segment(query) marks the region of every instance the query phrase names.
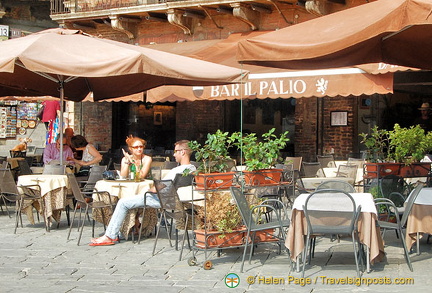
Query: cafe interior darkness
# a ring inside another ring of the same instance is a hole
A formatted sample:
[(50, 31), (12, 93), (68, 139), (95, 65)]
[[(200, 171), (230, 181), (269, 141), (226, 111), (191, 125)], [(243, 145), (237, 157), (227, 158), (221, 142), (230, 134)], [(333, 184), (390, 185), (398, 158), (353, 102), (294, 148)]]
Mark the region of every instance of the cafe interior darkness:
[[(125, 136), (131, 134), (142, 138), (147, 141), (147, 149), (162, 149), (171, 150), (176, 140), (176, 103), (153, 104), (142, 102), (119, 102), (113, 104), (112, 109), (113, 113), (112, 146), (113, 149), (118, 149), (125, 146)], [(288, 154), (293, 154), (294, 150), (294, 131), (295, 99), (292, 98), (288, 99), (281, 99), (247, 100), (243, 101), (243, 132), (255, 132), (259, 135), (266, 132), (273, 127), (277, 128), (277, 133), (288, 130), (290, 139), (289, 144), (284, 151)], [(240, 115), (227, 115), (223, 119), (223, 126), (221, 130), (232, 132), (240, 130)], [(225, 113), (240, 113), (241, 102), (237, 100), (232, 101), (223, 101), (220, 103), (225, 103), (224, 108), (229, 107), (231, 110)], [(206, 140), (206, 132), (203, 136), (197, 133), (187, 139), (197, 140), (202, 143)]]

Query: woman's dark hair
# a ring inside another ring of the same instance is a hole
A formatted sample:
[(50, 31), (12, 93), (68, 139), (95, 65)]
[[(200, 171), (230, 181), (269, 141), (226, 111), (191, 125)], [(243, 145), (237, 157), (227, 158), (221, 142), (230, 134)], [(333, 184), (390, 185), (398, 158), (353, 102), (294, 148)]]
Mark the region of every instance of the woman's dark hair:
[(71, 138), (71, 143), (74, 148), (77, 148), (86, 147), (88, 143), (86, 139), (82, 136), (80, 135), (76, 135)]

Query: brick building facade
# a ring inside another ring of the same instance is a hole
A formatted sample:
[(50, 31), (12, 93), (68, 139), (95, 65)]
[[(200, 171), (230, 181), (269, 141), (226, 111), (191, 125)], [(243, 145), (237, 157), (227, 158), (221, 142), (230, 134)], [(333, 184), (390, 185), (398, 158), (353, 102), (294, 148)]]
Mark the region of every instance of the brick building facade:
[[(80, 29), (90, 34), (137, 45), (189, 42), (204, 40), (225, 39), (232, 33), (249, 31), (253, 29), (268, 31), (279, 29), (315, 18), (316, 14), (297, 4), (306, 1), (288, 1), (279, 5), (280, 12), (273, 7), (270, 13), (250, 13), (258, 17), (249, 19), (257, 28), (252, 28), (251, 23), (230, 14), (216, 12), (216, 6), (223, 9), (231, 3), (217, 3), (207, 10), (210, 16), (193, 20), (194, 24), (192, 34), (186, 34), (185, 30), (163, 18), (172, 11), (166, 13), (163, 3), (145, 6), (140, 13), (133, 7), (121, 7), (114, 10), (93, 9), (63, 13), (52, 9), (54, 3), (58, 3), (62, 8), (66, 1), (36, 1), (47, 5), (51, 4), (51, 18), (64, 27)], [(88, 139), (103, 150), (120, 147), (124, 142), (124, 137), (131, 132), (145, 137), (153, 147), (162, 144), (167, 147), (178, 139), (202, 139), (207, 133), (220, 129), (227, 131), (239, 130), (240, 123), (240, 101), (207, 101), (203, 102), (178, 102), (174, 104), (162, 105), (111, 103), (93, 103), (87, 102), (75, 105), (75, 132), (84, 134)], [(289, 155), (303, 156), (305, 161), (314, 161), (316, 154), (334, 153), (337, 158), (346, 158), (349, 153), (359, 152), (358, 133), (368, 131), (372, 125), (379, 123), (379, 118), (383, 108), (360, 107), (363, 97), (343, 97), (301, 98), (292, 103), (295, 110), (291, 111), (290, 105), (276, 100), (267, 99), (262, 102), (270, 107), (260, 104), (256, 106), (257, 119), (255, 123), (246, 125), (248, 130), (260, 134), (275, 126), (278, 132), (285, 130), (284, 122), (290, 121), (296, 128), (291, 128), (293, 135), (293, 149), (289, 149)], [(318, 2), (326, 6), (326, 14), (364, 3), (364, 0), (346, 0), (344, 5), (323, 0)], [(331, 126), (331, 113), (335, 111), (347, 112), (347, 126)], [(166, 5), (171, 5), (186, 12), (190, 9), (198, 9), (194, 1), (168, 1)], [(383, 105), (394, 97), (375, 96), (370, 97), (374, 105)], [(262, 123), (265, 108), (274, 110), (273, 123)], [(111, 15), (122, 10), (121, 19), (122, 29), (112, 27), (115, 18)], [(153, 120), (156, 112), (162, 113), (163, 124), (155, 124)], [(422, 96), (413, 98), (413, 105), (421, 104)], [(10, 18), (20, 11), (11, 8)], [(31, 7), (35, 1), (27, 1), (24, 5)], [(11, 7), (10, 1), (1, 1), (5, 8), (5, 3)], [(246, 6), (254, 2), (244, 1)], [(81, 0), (76, 3), (90, 2)]]

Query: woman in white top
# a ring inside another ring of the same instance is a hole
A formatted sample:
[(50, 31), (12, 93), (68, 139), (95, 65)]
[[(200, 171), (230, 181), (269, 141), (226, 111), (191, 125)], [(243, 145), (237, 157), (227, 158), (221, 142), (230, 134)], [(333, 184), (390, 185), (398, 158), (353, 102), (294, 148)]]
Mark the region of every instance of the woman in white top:
[(71, 143), (74, 149), (79, 151), (83, 151), (82, 159), (78, 160), (74, 158), (73, 159), (75, 163), (81, 166), (92, 166), (99, 163), (102, 159), (102, 156), (98, 151), (92, 144), (88, 143), (86, 139), (82, 136), (80, 135), (76, 135), (71, 138)]

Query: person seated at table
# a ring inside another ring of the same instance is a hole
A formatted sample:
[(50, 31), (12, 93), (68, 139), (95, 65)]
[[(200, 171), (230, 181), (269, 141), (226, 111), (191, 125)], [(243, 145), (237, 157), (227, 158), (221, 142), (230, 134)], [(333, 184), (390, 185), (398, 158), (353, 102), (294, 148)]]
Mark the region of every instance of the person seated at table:
[(94, 165), (99, 163), (102, 159), (102, 155), (99, 152), (92, 144), (88, 143), (86, 139), (82, 136), (80, 135), (76, 135), (71, 138), (71, 143), (73, 148), (78, 151), (83, 151), (82, 158), (81, 160), (75, 159), (73, 155), (67, 158), (68, 160), (72, 160), (78, 165), (82, 167), (83, 166), (88, 166), (90, 167)]
[[(43, 153), (43, 160), (44, 164), (59, 164), (60, 162), (60, 138), (57, 138), (57, 139), (56, 143), (51, 143), (47, 145), (46, 146)], [(66, 144), (66, 138), (63, 138), (63, 161), (69, 165), (73, 165), (74, 161), (69, 159), (74, 156), (73, 155), (72, 149)]]
[(144, 150), (147, 142), (143, 139), (131, 135), (126, 138), (126, 143), (128, 147), (131, 154), (122, 149), (124, 156), (121, 162), (120, 176), (127, 179), (130, 175), (130, 170), (133, 164), (140, 179), (145, 179), (151, 167), (152, 159), (150, 156), (144, 154)]
[(73, 151), (73, 149), (72, 145), (71, 140), (74, 135), (74, 130), (71, 128), (69, 127), (65, 129), (63, 137), (64, 136), (66, 139), (66, 143)]
[[(144, 207), (144, 196), (146, 196), (146, 206), (153, 208), (161, 208), (160, 203), (156, 193), (156, 190), (153, 186), (148, 192), (134, 196), (120, 199), (117, 204), (104, 235), (100, 237), (91, 239), (90, 247), (91, 246), (113, 245), (118, 239), (118, 235), (122, 224), (129, 210), (131, 209)], [(190, 157), (192, 152), (188, 145), (190, 141), (186, 140), (181, 140), (175, 143), (174, 152), (174, 158), (180, 165), (172, 169), (164, 176), (163, 180), (174, 180), (176, 174), (182, 174), (187, 168), (191, 172), (196, 170), (195, 166), (191, 164)]]

